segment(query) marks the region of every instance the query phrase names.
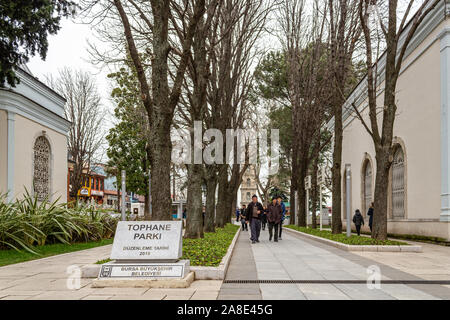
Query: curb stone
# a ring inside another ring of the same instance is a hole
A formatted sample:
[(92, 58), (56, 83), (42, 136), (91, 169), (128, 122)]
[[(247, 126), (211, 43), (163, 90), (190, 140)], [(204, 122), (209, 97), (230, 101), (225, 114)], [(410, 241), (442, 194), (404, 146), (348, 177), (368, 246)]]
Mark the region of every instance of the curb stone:
[(288, 228), (282, 228), (285, 230), (295, 233), (299, 234), (307, 238), (335, 247), (345, 251), (354, 251), (377, 252), (415, 252), (417, 253), (422, 252), (422, 246), (414, 245), (385, 245), (387, 246), (379, 245), (350, 245), (341, 243), (328, 239), (308, 234), (303, 232)]

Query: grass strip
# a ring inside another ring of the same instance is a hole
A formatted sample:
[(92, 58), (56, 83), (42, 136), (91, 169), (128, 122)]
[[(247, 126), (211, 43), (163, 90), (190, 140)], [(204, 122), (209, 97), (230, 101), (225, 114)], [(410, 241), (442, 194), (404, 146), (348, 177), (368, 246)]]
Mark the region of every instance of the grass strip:
[(334, 241), (349, 245), (410, 245), (404, 242), (389, 240), (381, 241), (367, 237), (363, 237), (351, 234), (351, 237), (347, 237), (345, 233), (339, 234), (333, 234), (328, 230), (323, 230), (301, 227), (293, 225), (287, 225), (286, 228), (288, 228), (305, 233), (320, 237)]
[(92, 242), (67, 244), (60, 243), (54, 244), (50, 244), (41, 246), (37, 246), (33, 248), (40, 255), (36, 255), (23, 250), (22, 251), (10, 250), (0, 250), (0, 266), (4, 266), (22, 262), (34, 260), (57, 255), (65, 253), (74, 252), (82, 250), (89, 249), (101, 246), (112, 244), (113, 239), (104, 239), (104, 240)]

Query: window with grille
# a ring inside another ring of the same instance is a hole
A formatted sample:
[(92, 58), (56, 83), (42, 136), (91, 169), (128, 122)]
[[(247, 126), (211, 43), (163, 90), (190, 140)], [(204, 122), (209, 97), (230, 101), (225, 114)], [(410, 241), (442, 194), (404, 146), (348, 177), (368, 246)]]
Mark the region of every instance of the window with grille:
[(34, 160), (33, 185), (34, 193), (37, 197), (37, 199), (41, 201), (50, 196), (50, 166), (51, 154), (50, 145), (48, 141), (44, 136), (41, 136), (36, 139), (34, 146)]
[(366, 214), (368, 209), (369, 208), (372, 201), (372, 167), (370, 161), (367, 160), (365, 163), (364, 172), (364, 213), (362, 214)]
[(393, 219), (400, 219), (405, 217), (405, 194), (404, 177), (405, 173), (404, 164), (404, 153), (401, 147), (398, 146), (394, 154), (392, 168), (392, 215)]

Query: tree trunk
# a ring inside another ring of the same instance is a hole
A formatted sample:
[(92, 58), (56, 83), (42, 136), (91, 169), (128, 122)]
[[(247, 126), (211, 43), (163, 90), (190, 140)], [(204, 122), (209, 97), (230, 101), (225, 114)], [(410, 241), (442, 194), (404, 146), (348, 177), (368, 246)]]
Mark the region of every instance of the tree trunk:
[(296, 213), (297, 215), (296, 208), (295, 193), (296, 191), (293, 186), (293, 177), (291, 180), (290, 199), (290, 219), (289, 223), (292, 225), (295, 225), (296, 221)]
[(170, 139), (170, 124), (163, 124), (161, 128), (155, 128), (153, 144), (156, 148), (152, 149), (151, 178), (151, 186), (152, 184), (151, 193), (152, 199), (155, 200), (152, 204), (152, 219), (158, 221), (172, 220), (171, 209), (170, 184), (171, 158), (172, 147)]
[(376, 154), (377, 168), (375, 183), (375, 187), (374, 208), (375, 213), (373, 219), (372, 238), (379, 240), (387, 240), (387, 219), (388, 187), (387, 189), (389, 178), (389, 147), (386, 147), (378, 149)]
[(203, 169), (201, 164), (193, 164), (188, 166), (188, 176), (187, 205), (187, 210), (188, 214), (186, 220), (185, 238), (204, 238), (203, 229), (203, 210), (202, 199), (202, 173)]
[(341, 184), (342, 176), (341, 178), (342, 145), (343, 137), (342, 114), (342, 107), (337, 108), (335, 105), (334, 112), (334, 117), (335, 121), (334, 128), (334, 147), (333, 156), (332, 179), (332, 234), (342, 234), (341, 206)]
[(216, 227), (222, 228), (225, 226), (226, 222), (227, 208), (226, 210), (228, 198), (227, 194), (228, 192), (228, 182), (227, 165), (221, 165), (219, 169), (218, 180), (218, 199), (216, 207)]
[(204, 228), (204, 232), (215, 232), (215, 215), (216, 193), (217, 183), (215, 175), (208, 175), (206, 183), (207, 187), (206, 204), (205, 223)]

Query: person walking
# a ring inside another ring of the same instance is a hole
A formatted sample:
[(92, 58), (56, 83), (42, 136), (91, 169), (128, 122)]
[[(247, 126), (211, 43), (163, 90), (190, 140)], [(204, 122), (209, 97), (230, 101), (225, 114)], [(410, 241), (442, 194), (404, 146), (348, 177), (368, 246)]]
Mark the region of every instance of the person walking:
[(272, 239), (272, 236), (274, 236), (274, 242), (278, 242), (278, 228), (279, 228), (282, 217), (282, 210), (281, 205), (277, 202), (277, 198), (274, 197), (271, 204), (270, 205), (269, 204), (267, 217), (269, 225), (269, 241), (273, 240)]
[(267, 222), (267, 214), (268, 212), (267, 207), (264, 206), (263, 209), (263, 215), (262, 213), (261, 218), (262, 230), (266, 230), (265, 229)]
[(259, 238), (261, 227), (261, 216), (263, 212), (263, 208), (261, 204), (261, 203), (258, 202), (258, 199), (256, 195), (252, 195), (252, 200), (253, 201), (248, 204), (246, 214), (246, 218), (250, 225), (251, 234), (251, 238), (249, 239), (253, 242), (251, 243), (253, 244), (257, 242), (259, 243)]
[(244, 231), (248, 231), (248, 221), (246, 219), (246, 206), (244, 205), (240, 212), (240, 219), (243, 232)]
[(361, 226), (362, 225), (364, 225), (364, 220), (359, 209), (358, 208), (355, 212), (355, 215), (353, 217), (353, 223), (355, 224), (356, 228), (356, 229), (358, 236), (360, 236)]
[(240, 214), (240, 209), (238, 208), (236, 208), (236, 213), (235, 211), (236, 218), (236, 222), (239, 222)]
[(279, 240), (282, 240), (282, 226), (285, 219), (286, 213), (286, 209), (285, 205), (282, 201), (282, 197), (280, 196), (278, 196), (277, 199), (278, 204), (281, 206), (282, 214), (282, 216), (279, 227)]
[(369, 226), (371, 233), (372, 231), (373, 221), (374, 207), (374, 203), (372, 202), (368, 210), (367, 214), (369, 217)]

